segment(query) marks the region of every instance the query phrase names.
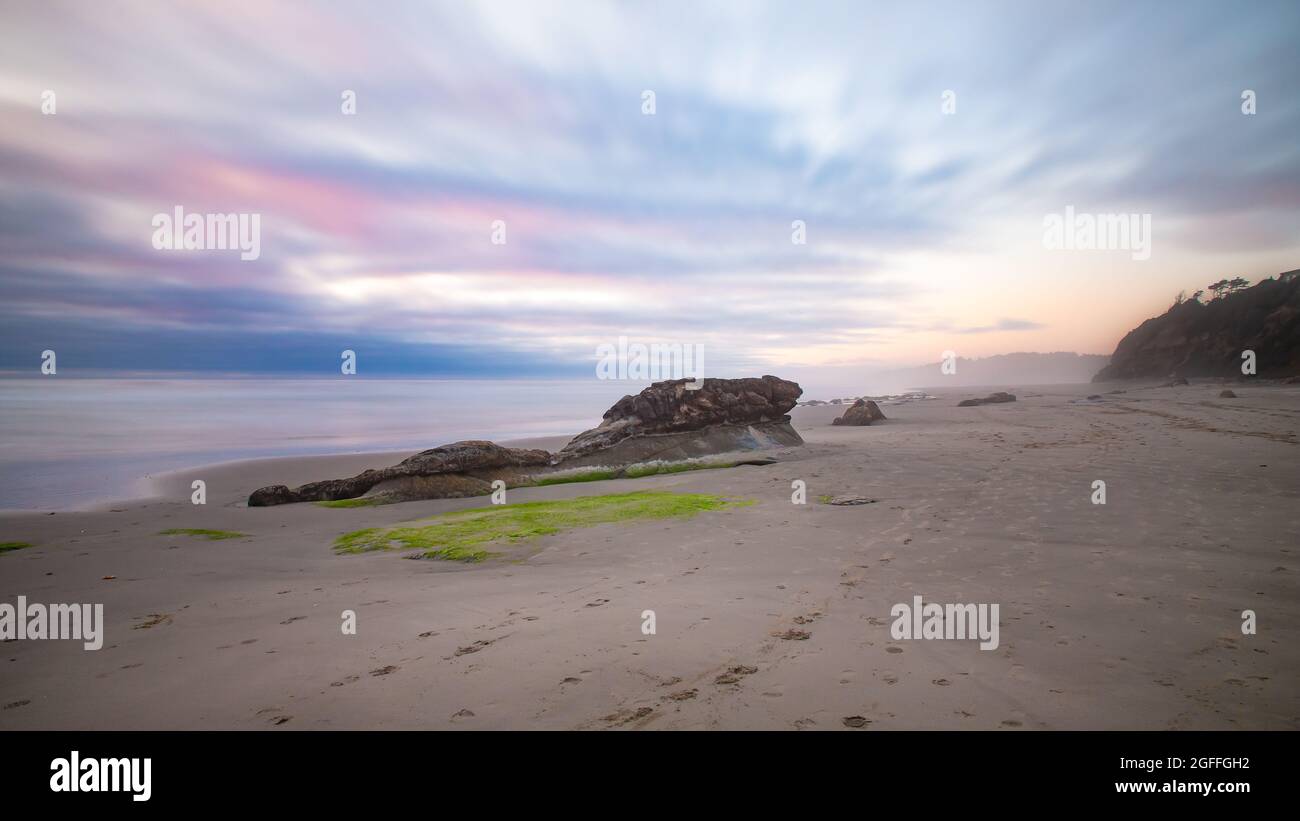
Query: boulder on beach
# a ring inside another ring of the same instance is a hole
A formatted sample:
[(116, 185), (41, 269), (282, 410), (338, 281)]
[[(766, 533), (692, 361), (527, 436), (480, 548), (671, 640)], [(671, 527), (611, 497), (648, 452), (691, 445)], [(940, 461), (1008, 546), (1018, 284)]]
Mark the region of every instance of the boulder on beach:
[(858, 426), (870, 425), (874, 422), (887, 419), (875, 401), (859, 399), (839, 417), (832, 421), (832, 425)]
[(635, 396), (625, 396), (605, 413), (599, 426), (575, 436), (555, 457), (552, 464), (563, 467), (630, 464), (651, 459), (674, 460), (724, 453), (804, 444), (789, 422), (788, 411), (795, 406), (802, 391), (797, 383), (767, 375), (760, 378), (727, 379), (705, 378), (699, 388), (687, 389), (688, 379), (657, 382)]
[(309, 501), (336, 501), (357, 498), (376, 488), (403, 497), (403, 489), (420, 489), (423, 493), (409, 498), (450, 498), (480, 494), (490, 490), (492, 480), (521, 473), (522, 468), (547, 466), (552, 455), (546, 450), (507, 448), (488, 441), (468, 440), (427, 450), (409, 457), (396, 465), (380, 470), (367, 470), (353, 477), (313, 482), (291, 489), (283, 485), (266, 486), (253, 492), (248, 499), (249, 506), (257, 507)]
[[(547, 475), (587, 466), (624, 467), (650, 461), (671, 462), (721, 454), (803, 445), (803, 441), (790, 424), (786, 412), (793, 408), (802, 392), (798, 384), (772, 376), (741, 379), (702, 379), (698, 388), (688, 390), (686, 379), (654, 383), (636, 396), (625, 396), (605, 413), (601, 425), (576, 436), (557, 454), (543, 450), (510, 448), (482, 440), (463, 441), (423, 451), (383, 470), (367, 470), (353, 477), (312, 482), (292, 489), (282, 484), (256, 489), (247, 500), (250, 507), (258, 507), (310, 501), (338, 501), (380, 495), (387, 501), (474, 496), (490, 493), (493, 481), (502, 480), (509, 486), (527, 485)], [(739, 458), (727, 464), (767, 464), (769, 460)]]
[(1000, 403), (1012, 402), (1016, 401), (1016, 396), (1006, 392), (995, 392), (983, 398), (967, 399), (958, 403), (958, 407), (968, 407)]
[(1219, 397), (1222, 398), (1237, 398), (1235, 392), (1229, 389), (1225, 389), (1220, 392)]

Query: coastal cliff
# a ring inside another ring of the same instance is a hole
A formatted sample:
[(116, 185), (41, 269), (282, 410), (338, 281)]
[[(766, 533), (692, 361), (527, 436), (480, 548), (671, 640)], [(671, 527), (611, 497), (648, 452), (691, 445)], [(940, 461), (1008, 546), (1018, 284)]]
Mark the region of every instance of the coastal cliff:
[(1108, 364), (1093, 377), (1093, 382), (1132, 378), (1197, 377), (1233, 377), (1242, 375), (1243, 351), (1254, 351), (1257, 376), (1277, 378), (1300, 374), (1300, 270), (1295, 270), (1204, 302), (1196, 298), (1177, 301), (1165, 314), (1147, 320), (1122, 338)]

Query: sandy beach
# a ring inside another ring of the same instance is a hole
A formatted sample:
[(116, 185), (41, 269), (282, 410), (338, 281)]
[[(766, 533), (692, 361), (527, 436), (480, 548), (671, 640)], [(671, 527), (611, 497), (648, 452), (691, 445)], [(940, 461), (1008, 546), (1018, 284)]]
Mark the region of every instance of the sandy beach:
[[(1118, 383), (1070, 386), (993, 386), (1019, 395), (1015, 403), (958, 409), (980, 390), (934, 391), (938, 399), (883, 406), (889, 421), (868, 427), (831, 427), (841, 406), (799, 407), (791, 416), (808, 445), (778, 464), (511, 490), (510, 503), (650, 489), (718, 494), (754, 504), (674, 519), (579, 528), (505, 547), (505, 556), (477, 564), (405, 558), (402, 551), (337, 556), (331, 543), (346, 532), (490, 504), (486, 497), (340, 509), (304, 504), (249, 509), (243, 502), (255, 487), (345, 475), (392, 463), (408, 453), (258, 460), (183, 471), (159, 483), (160, 496), (88, 512), (0, 514), (0, 539), (35, 545), (0, 555), (0, 601), (103, 602), (106, 638), (98, 652), (69, 641), (7, 641), (0, 652), (0, 729), (526, 728), (551, 729), (845, 729), (849, 716), (866, 729), (1296, 729), (1300, 721), (1299, 386), (1232, 385), (1240, 398), (1221, 400), (1217, 382), (1170, 388)], [(927, 601), (999, 603), (1000, 645), (986, 652), (973, 641), (895, 641), (890, 634), (890, 608), (919, 594)], [(159, 533), (170, 528), (230, 529), (248, 537), (214, 541)], [(849, 508), (823, 504), (820, 497), (850, 493), (875, 501)], [(193, 478), (207, 481), (207, 505), (189, 503)], [(1258, 634), (1242, 635), (1242, 610), (1257, 613)], [(792, 481), (807, 483), (807, 505), (791, 504)], [(340, 631), (344, 610), (357, 613), (356, 636)], [(656, 633), (642, 634), (644, 610), (656, 611)], [(1090, 501), (1098, 478), (1107, 484), (1106, 505)], [(564, 437), (526, 443), (555, 450)]]

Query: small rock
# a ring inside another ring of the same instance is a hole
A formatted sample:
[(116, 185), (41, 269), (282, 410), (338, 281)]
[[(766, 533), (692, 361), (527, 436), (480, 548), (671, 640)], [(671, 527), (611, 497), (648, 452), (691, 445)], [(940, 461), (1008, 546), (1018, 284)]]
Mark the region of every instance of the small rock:
[(866, 426), (878, 421), (887, 419), (875, 401), (859, 399), (841, 415), (831, 423), (838, 426)]
[(964, 400), (958, 403), (958, 407), (968, 407), (999, 403), (1016, 402), (1016, 396), (1012, 394), (1004, 392), (995, 392), (984, 398), (972, 399)]
[(870, 504), (876, 502), (877, 500), (858, 495), (848, 494), (832, 497), (827, 503), (831, 505), (842, 506), (849, 506)]

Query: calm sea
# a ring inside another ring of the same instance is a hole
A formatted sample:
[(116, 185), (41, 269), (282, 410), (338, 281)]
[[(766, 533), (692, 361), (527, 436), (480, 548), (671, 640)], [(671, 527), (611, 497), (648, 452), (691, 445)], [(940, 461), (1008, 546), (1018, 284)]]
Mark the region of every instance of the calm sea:
[(433, 380), (338, 377), (330, 379), (266, 378), (228, 379), (97, 379), (50, 377), (0, 379), (0, 509), (60, 510), (142, 495), (151, 474), (215, 462), (247, 458), (428, 448), (466, 438), (508, 439), (572, 434), (596, 425), (604, 411), (621, 396), (641, 390), (642, 384), (591, 379), (577, 381)]

